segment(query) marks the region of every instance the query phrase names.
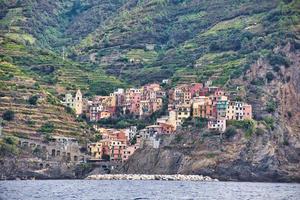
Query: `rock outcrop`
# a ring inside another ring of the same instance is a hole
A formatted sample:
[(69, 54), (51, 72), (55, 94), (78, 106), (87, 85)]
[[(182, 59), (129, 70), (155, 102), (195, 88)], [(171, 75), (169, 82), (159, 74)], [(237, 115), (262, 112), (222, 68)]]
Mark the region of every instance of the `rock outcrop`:
[(183, 175), (179, 174), (173, 175), (156, 175), (136, 174), (108, 174), (104, 175), (100, 174), (98, 175), (91, 175), (86, 178), (86, 179), (91, 180), (155, 180), (174, 181), (218, 181), (217, 179), (213, 179), (207, 176), (197, 175)]

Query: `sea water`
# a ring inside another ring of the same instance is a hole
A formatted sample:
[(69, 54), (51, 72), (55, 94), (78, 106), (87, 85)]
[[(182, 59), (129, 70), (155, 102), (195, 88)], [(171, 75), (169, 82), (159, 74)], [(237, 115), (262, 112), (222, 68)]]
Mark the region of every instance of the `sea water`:
[(266, 183), (244, 182), (202, 182), (180, 181), (150, 181), (108, 180), (32, 180), (28, 181), (0, 181), (0, 200), (31, 200), (35, 199), (56, 200), (86, 200), (133, 199), (137, 200), (148, 199), (160, 199), (164, 200), (183, 199), (199, 199), (208, 200), (212, 199), (233, 200), (235, 199), (240, 200), (254, 199), (269, 200), (300, 200), (300, 184), (284, 183)]

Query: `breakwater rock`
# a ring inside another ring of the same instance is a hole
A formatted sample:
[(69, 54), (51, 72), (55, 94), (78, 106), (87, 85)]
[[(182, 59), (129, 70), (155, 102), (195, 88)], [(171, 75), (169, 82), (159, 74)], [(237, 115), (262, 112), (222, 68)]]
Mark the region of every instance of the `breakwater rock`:
[(178, 174), (174, 175), (156, 175), (136, 174), (98, 174), (96, 175), (91, 175), (86, 178), (86, 179), (91, 180), (156, 180), (175, 181), (219, 181), (216, 179), (212, 179), (211, 177), (199, 175), (182, 175)]

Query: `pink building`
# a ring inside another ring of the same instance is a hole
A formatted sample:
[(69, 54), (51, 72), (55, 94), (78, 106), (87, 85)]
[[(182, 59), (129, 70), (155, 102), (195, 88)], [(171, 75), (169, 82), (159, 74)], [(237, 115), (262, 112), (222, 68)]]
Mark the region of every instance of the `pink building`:
[(140, 147), (136, 145), (132, 145), (134, 146), (127, 146), (122, 152), (122, 160), (123, 162), (127, 160), (128, 160), (129, 157), (133, 154), (134, 154), (134, 152)]
[(201, 83), (194, 83), (190, 88), (190, 92), (192, 97), (196, 96), (200, 96), (200, 92), (203, 87), (203, 84)]
[(248, 104), (244, 104), (243, 107), (243, 119), (246, 120), (252, 119), (252, 106)]
[(139, 115), (140, 109), (141, 93), (131, 93), (127, 99), (126, 101), (127, 109), (130, 113), (137, 115)]

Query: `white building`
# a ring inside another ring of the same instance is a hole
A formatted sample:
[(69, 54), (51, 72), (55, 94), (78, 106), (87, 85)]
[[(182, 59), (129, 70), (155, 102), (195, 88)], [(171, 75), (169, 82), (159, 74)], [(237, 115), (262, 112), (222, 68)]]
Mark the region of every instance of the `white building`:
[(217, 131), (224, 132), (226, 129), (226, 120), (224, 119), (217, 119), (215, 120), (210, 120), (208, 123), (208, 129)]
[(66, 94), (65, 97), (61, 103), (65, 106), (69, 107), (73, 109), (75, 111), (76, 115), (81, 115), (83, 110), (83, 103), (82, 94), (80, 90), (77, 90), (75, 97), (73, 97), (73, 95), (69, 93)]

